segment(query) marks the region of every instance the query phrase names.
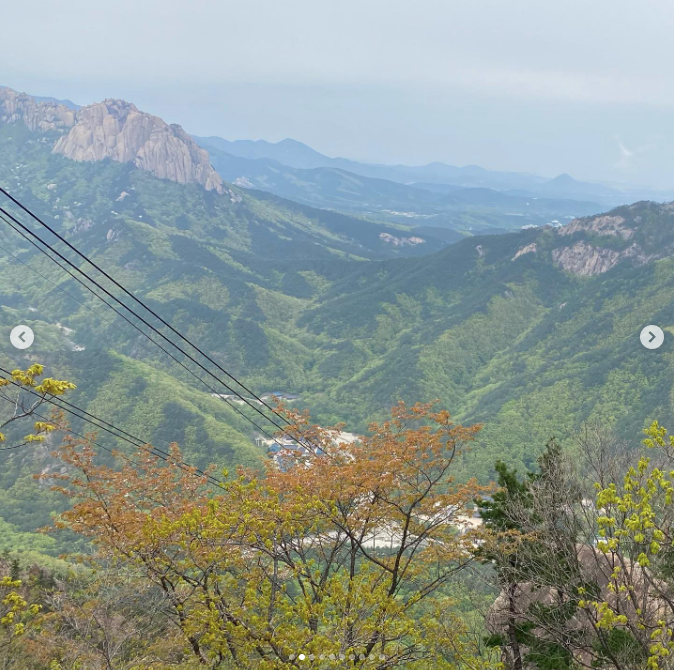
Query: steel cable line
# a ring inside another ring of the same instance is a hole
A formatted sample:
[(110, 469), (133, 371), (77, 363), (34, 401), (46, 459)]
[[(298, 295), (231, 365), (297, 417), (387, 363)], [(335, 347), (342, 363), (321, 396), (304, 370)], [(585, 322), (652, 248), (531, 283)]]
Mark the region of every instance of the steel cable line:
[[(257, 407), (253, 405), (243, 396), (229, 386), (180, 347), (173, 342), (101, 285), (41, 238), (33, 231), (27, 227), (4, 209), (0, 206), (0, 212), (10, 219), (18, 226), (55, 254), (71, 267), (111, 298), (119, 305), (127, 310), (159, 336), (183, 354), (246, 404), (253, 409), (280, 430), (283, 428), (267, 416)], [(106, 301), (59, 263), (41, 248), (31, 241), (34, 246), (81, 284), (95, 296), (110, 306)], [(153, 342), (152, 338), (125, 317), (122, 317), (138, 331)], [(2, 220), (25, 238), (25, 234), (18, 230), (8, 221), (4, 217), (0, 216)], [(242, 414), (247, 420), (251, 421), (247, 416)], [(261, 401), (266, 407), (270, 407)], [(232, 407), (241, 413), (238, 409)]]
[[(94, 426), (101, 429), (115, 437), (128, 443), (137, 448), (145, 448), (151, 454), (168, 463), (171, 462), (184, 471), (192, 473), (196, 476), (206, 478), (207, 482), (222, 489), (221, 481), (197, 468), (188, 464), (181, 460), (177, 460), (169, 454), (147, 443), (138, 444), (117, 434), (92, 420), (86, 418), (75, 411), (62, 406), (50, 399), (44, 398), (45, 401)], [(91, 441), (93, 443), (114, 455), (115, 452), (109, 448), (99, 443)], [(123, 459), (135, 464), (140, 467), (139, 464), (120, 452), (120, 455)], [(19, 385), (20, 388), (31, 393), (37, 397), (42, 398), (42, 396), (27, 389)], [(87, 438), (69, 429), (63, 429), (86, 440)], [(38, 412), (32, 413), (46, 421), (52, 421), (37, 413)], [(25, 444), (15, 447), (25, 446)]]
[[(149, 446), (161, 458), (174, 460), (173, 456), (168, 452), (153, 445), (147, 441), (142, 439), (87, 411), (59, 397), (52, 404), (76, 416), (82, 420), (98, 427), (118, 438), (123, 440), (137, 447), (142, 447)], [(194, 467), (201, 476), (209, 476), (204, 471), (183, 462), (188, 467)], [(0, 371), (7, 373), (1, 367)], [(216, 478), (212, 478), (217, 482), (220, 483)], [(75, 411), (81, 413), (76, 415)]]
[[(72, 278), (111, 309), (142, 335), (148, 339), (175, 362), (200, 382), (215, 395), (250, 423), (266, 437), (273, 440), (274, 438), (247, 415), (220, 394), (196, 373), (179, 360), (170, 352), (121, 312), (65, 267), (59, 261), (52, 257), (21, 230), (16, 227), (13, 223), (0, 214), (0, 219), (26, 240), (40, 252), (57, 265)], [(93, 313), (97, 313), (95, 310), (60, 286), (50, 280), (35, 269), (0, 245), (1, 249), (10, 256), (69, 297)], [(101, 317), (105, 322), (122, 331), (113, 321)], [(142, 340), (138, 342), (148, 351), (150, 351)]]
[[(36, 409), (31, 411), (31, 416), (35, 416), (40, 419), (46, 422), (51, 422), (52, 420), (39, 413)], [(26, 446), (27, 443), (24, 444), (0, 448), (0, 451), (8, 451), (18, 449)], [(59, 429), (86, 440), (88, 438), (68, 428)], [(10, 398), (1, 392), (0, 393), (0, 399), (3, 399), (9, 403), (15, 405), (16, 401)], [(92, 443), (114, 455), (115, 451), (93, 441)], [(125, 455), (120, 453), (119, 455), (124, 459), (140, 467), (140, 464), (130, 459)]]
[[(55, 402), (50, 403), (67, 411), (71, 411), (67, 408), (71, 408), (75, 411), (80, 412), (85, 416), (77, 416), (86, 422), (88, 416), (94, 421), (99, 422), (122, 435), (114, 435), (122, 439), (129, 438), (137, 443), (135, 446), (150, 446), (159, 453), (172, 458), (169, 453), (152, 445), (147, 441), (137, 437), (83, 409), (67, 401), (60, 397), (58, 397)], [(43, 396), (17, 383), (10, 379), (6, 380), (19, 388), (28, 391), (37, 397), (42, 398)], [(0, 366), (0, 371), (11, 378), (11, 373)], [(100, 424), (93, 425), (103, 428)]]
[[(10, 451), (11, 450), (15, 450), (26, 446), (27, 442), (22, 444), (9, 447), (4, 447), (0, 448), (0, 452)], [(0, 394), (0, 398), (2, 398), (8, 401), (9, 402), (14, 402), (10, 399), (5, 397)]]
[[(126, 462), (139, 468), (143, 467), (140, 463), (129, 457), (119, 451), (112, 450), (104, 445), (92, 440), (81, 434), (69, 428), (61, 428), (60, 430), (67, 432), (83, 440), (89, 440), (94, 445), (106, 451), (114, 456), (118, 456)], [(4, 448), (0, 448), (0, 451), (8, 451), (18, 449), (26, 446), (25, 442), (24, 444)], [(46, 422), (50, 422), (51, 420), (33, 409), (32, 414)], [(3, 399), (12, 404), (15, 404), (15, 401), (0, 392), (0, 399)], [(213, 482), (208, 481), (207, 483), (213, 485)], [(219, 489), (224, 487), (218, 486)], [(161, 459), (165, 461), (167, 459)]]
[[(283, 431), (283, 427), (269, 417), (258, 407), (253, 404), (247, 399), (229, 386), (221, 379), (208, 369), (182, 348), (167, 337), (151, 324), (102, 286), (95, 280), (90, 277), (73, 263), (50, 245), (44, 241), (33, 231), (18, 220), (4, 209), (0, 206), (0, 212), (10, 219), (18, 226), (55, 254), (76, 271), (101, 290), (118, 304), (132, 314), (144, 324), (168, 343), (188, 358), (210, 376), (240, 399), (264, 418), (275, 426), (279, 431)], [(200, 353), (202, 351), (193, 345), (183, 336), (179, 334), (181, 338), (187, 342)], [(275, 410), (258, 398), (259, 402), (273, 412)], [(291, 425), (288, 420), (282, 417), (286, 424)], [(64, 240), (69, 247), (74, 248), (68, 242)], [(170, 325), (169, 327), (172, 331), (177, 332)], [(44, 254), (52, 260), (55, 260), (47, 254)], [(153, 314), (155, 314), (149, 308), (145, 308)], [(139, 329), (146, 337), (150, 337), (145, 333)], [(0, 186), (0, 192), (5, 192)], [(142, 305), (133, 295), (132, 297)], [(210, 360), (212, 360), (207, 355), (203, 354)], [(95, 292), (91, 291), (94, 295), (98, 295)], [(158, 318), (165, 323), (161, 317)], [(216, 367), (220, 367), (215, 363)], [(241, 384), (242, 388), (246, 388)]]
[(151, 453), (166, 462), (174, 462), (180, 469), (192, 472), (197, 476), (207, 478), (208, 482), (224, 490), (223, 482), (215, 477), (194, 466), (191, 466), (183, 461), (178, 461), (169, 453), (152, 445), (148, 442), (139, 438), (88, 412), (60, 398), (53, 397), (49, 398), (38, 393), (12, 380), (10, 372), (0, 366), (0, 371), (10, 378), (6, 380), (14, 386), (82, 420), (137, 448), (149, 447)]
[[(152, 455), (167, 463), (172, 463), (185, 472), (201, 478), (205, 478), (206, 482), (221, 489), (226, 490), (221, 481), (215, 477), (206, 473), (195, 466), (190, 465), (181, 460), (177, 460), (172, 456), (148, 443), (138, 443), (128, 439), (97, 423), (93, 419), (89, 419), (79, 414), (75, 410), (67, 408), (45, 397), (45, 401), (62, 410), (82, 420), (139, 449), (145, 449)], [(139, 463), (131, 459), (123, 453), (119, 452), (121, 458), (140, 467)], [(97, 442), (91, 442), (114, 455), (115, 451)], [(18, 385), (22, 390), (26, 391), (39, 398), (44, 397), (39, 394), (33, 392), (22, 386)], [(84, 439), (88, 438), (68, 428), (64, 430)], [(34, 411), (33, 414), (47, 421), (52, 421)], [(26, 444), (6, 449), (18, 448)]]
[[(182, 340), (203, 356), (207, 360), (261, 404), (274, 413), (276, 411), (260, 398), (198, 347), (190, 341), (132, 293), (91, 260), (19, 201), (7, 192), (4, 188), (0, 187), (0, 193), (2, 193), (42, 226), (48, 230), (74, 252), (98, 271), (133, 300), (151, 314)], [(289, 426), (290, 422), (285, 417), (281, 417)], [(269, 420), (259, 409), (255, 409)], [(4, 209), (0, 208), (3, 213), (7, 214)], [(221, 381), (226, 388), (230, 389)], [(130, 311), (129, 307), (123, 305)], [(16, 221), (14, 217), (9, 216)]]

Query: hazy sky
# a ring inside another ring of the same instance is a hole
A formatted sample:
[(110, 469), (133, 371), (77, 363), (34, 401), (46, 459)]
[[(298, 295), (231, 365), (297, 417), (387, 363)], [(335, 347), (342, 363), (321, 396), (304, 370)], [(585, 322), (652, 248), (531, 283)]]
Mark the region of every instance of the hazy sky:
[(123, 97), (195, 134), (276, 141), (291, 136), (327, 154), (380, 162), (418, 164), (437, 160), (459, 165), (478, 164), (488, 168), (532, 172), (553, 176), (564, 171), (581, 178), (674, 188), (674, 3), (662, 0), (299, 0), (60, 0), (4, 3), (0, 52), (0, 83), (35, 94), (69, 98), (81, 104), (109, 97)]

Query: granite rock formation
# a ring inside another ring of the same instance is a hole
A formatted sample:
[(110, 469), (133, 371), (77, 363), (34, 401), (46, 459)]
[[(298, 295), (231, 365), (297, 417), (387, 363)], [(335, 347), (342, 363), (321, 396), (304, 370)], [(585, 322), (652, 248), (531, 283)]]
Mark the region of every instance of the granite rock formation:
[(107, 100), (74, 110), (64, 105), (51, 102), (39, 102), (29, 95), (0, 86), (0, 123), (21, 122), (34, 132), (58, 131), (63, 135), (55, 141), (53, 152), (76, 161), (98, 161), (106, 159), (132, 163), (138, 168), (161, 178), (184, 184), (199, 184), (207, 190), (222, 193), (227, 190), (222, 179), (210, 164), (208, 152), (202, 148), (177, 124), (168, 124), (160, 118), (140, 111), (133, 104), (120, 100)]

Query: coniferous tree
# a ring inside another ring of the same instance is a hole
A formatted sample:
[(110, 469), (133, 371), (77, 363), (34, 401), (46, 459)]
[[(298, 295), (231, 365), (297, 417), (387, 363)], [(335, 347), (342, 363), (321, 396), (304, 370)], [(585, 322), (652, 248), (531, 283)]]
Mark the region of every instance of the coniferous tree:
[[(566, 485), (563, 452), (554, 438), (547, 443), (545, 452), (537, 459), (538, 471), (520, 477), (516, 470), (499, 461), (495, 466), (499, 489), (491, 498), (476, 502), (486, 529), (497, 539), (486, 543), (478, 551), (478, 557), (494, 564), (501, 593), (498, 617), (501, 621), (500, 630), (489, 637), (488, 644), (501, 647), (504, 663), (514, 670), (533, 667), (543, 670), (565, 670), (572, 667), (573, 659), (570, 649), (549, 632), (547, 624), (556, 630), (565, 630), (577, 606), (565, 596), (569, 591), (567, 582), (575, 572), (568, 555), (575, 554), (576, 532), (569, 523), (567, 511), (570, 503), (580, 495)], [(565, 581), (553, 604), (547, 605), (528, 597), (535, 585), (550, 586)]]
[(18, 558), (14, 558), (11, 562), (10, 567), (10, 578), (12, 581), (16, 581), (20, 580), (21, 567)]

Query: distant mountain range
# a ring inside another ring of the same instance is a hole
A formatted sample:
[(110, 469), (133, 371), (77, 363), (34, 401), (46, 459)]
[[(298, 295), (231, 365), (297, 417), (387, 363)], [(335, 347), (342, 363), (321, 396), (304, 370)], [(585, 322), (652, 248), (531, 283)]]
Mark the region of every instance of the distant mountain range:
[[(527, 192), (507, 192), (485, 187), (465, 187), (467, 177), (484, 179), (485, 174), (502, 185), (528, 185), (536, 189), (536, 178), (508, 173), (490, 173), (477, 167), (457, 168), (436, 164), (420, 168), (370, 166), (343, 159), (330, 159), (300, 143), (289, 140), (275, 145), (262, 142), (231, 142), (211, 138), (200, 146), (178, 124), (168, 124), (158, 117), (140, 111), (132, 103), (111, 99), (81, 107), (51, 98), (40, 99), (0, 86), (0, 122), (23, 122), (30, 130), (59, 133), (51, 150), (73, 160), (85, 162), (103, 160), (132, 163), (138, 168), (159, 177), (186, 184), (194, 183), (234, 199), (239, 197), (225, 182), (247, 189), (256, 189), (316, 208), (340, 211), (395, 225), (424, 226), (424, 236), (435, 230), (451, 229), (455, 235), (437, 234), (445, 242), (461, 239), (461, 235), (494, 232), (559, 222), (599, 211), (602, 206), (590, 200), (566, 200), (562, 188), (551, 188), (555, 198), (547, 198)], [(323, 163), (324, 167), (294, 167), (271, 157), (256, 157), (266, 152), (293, 164), (313, 166)], [(412, 171), (427, 181), (403, 182), (404, 172)], [(456, 184), (441, 183), (438, 179), (457, 178)], [(220, 146), (246, 155), (239, 156), (223, 151)]]
[(344, 212), (391, 224), (423, 227), (427, 235), (429, 230), (448, 229), (456, 232), (452, 239), (461, 239), (461, 235), (503, 231), (547, 224), (559, 225), (578, 216), (588, 215), (618, 204), (646, 198), (667, 199), (665, 194), (623, 192), (605, 185), (580, 182), (565, 174), (551, 180), (530, 174), (490, 171), (475, 165), (459, 167), (438, 163), (419, 166), (368, 164), (342, 158), (330, 158), (291, 138), (275, 143), (242, 140), (231, 142), (218, 137), (196, 138), (197, 142), (176, 124), (168, 124), (122, 100), (109, 100), (81, 107), (69, 101), (50, 97), (34, 97), (0, 87), (0, 117), (6, 121), (21, 118), (33, 130), (53, 130), (64, 133), (52, 150), (74, 160), (114, 160), (135, 162), (136, 166), (155, 175), (183, 183), (199, 183), (208, 190), (227, 191), (226, 181), (242, 188), (265, 191), (305, 205)]
[(269, 159), (290, 167), (300, 169), (335, 168), (360, 176), (386, 180), (411, 185), (422, 184), (425, 189), (430, 184), (441, 184), (467, 188), (485, 188), (528, 197), (539, 197), (598, 202), (602, 207), (618, 205), (645, 199), (665, 201), (674, 199), (674, 192), (661, 192), (636, 188), (618, 188), (595, 183), (581, 182), (566, 174), (550, 179), (527, 173), (493, 171), (474, 165), (459, 167), (436, 162), (421, 166), (389, 165), (363, 163), (343, 158), (331, 158), (296, 140), (286, 139), (276, 143), (246, 140), (229, 141), (219, 137), (194, 137), (200, 145), (208, 149), (214, 148), (229, 155), (247, 159)]
[[(454, 184), (420, 181), (407, 183), (374, 174), (387, 175), (392, 170), (384, 166), (368, 166), (341, 159), (317, 158), (321, 155), (302, 144), (288, 140), (277, 145), (255, 142), (228, 143), (224, 140), (206, 141), (197, 137), (198, 142), (209, 151), (211, 163), (224, 180), (244, 188), (263, 190), (289, 199), (316, 207), (352, 212), (387, 221), (452, 229), (465, 232), (495, 232), (531, 225), (543, 225), (601, 211), (599, 203), (579, 198), (570, 200), (559, 194), (562, 189), (551, 187), (552, 198), (532, 193), (512, 191), (506, 192), (484, 187), (465, 187), (460, 179)], [(329, 164), (321, 167), (296, 167), (280, 162), (279, 158), (295, 164), (314, 165), (320, 161)], [(237, 156), (218, 147), (227, 145), (248, 156)], [(266, 151), (278, 157), (254, 157)], [(437, 171), (424, 176), (431, 179)], [(455, 172), (447, 166), (446, 172)]]
[(546, 180), (534, 175), (506, 172), (492, 172), (475, 165), (458, 167), (436, 162), (419, 167), (362, 163), (344, 158), (331, 158), (320, 153), (302, 143), (292, 139), (286, 139), (276, 143), (270, 143), (263, 140), (254, 141), (246, 140), (229, 141), (218, 137), (195, 137), (198, 143), (207, 148), (214, 147), (231, 155), (251, 159), (271, 159), (288, 166), (301, 169), (309, 169), (330, 167), (344, 170), (361, 176), (388, 180), (403, 183), (426, 181), (438, 183), (452, 183), (462, 187), (515, 188), (525, 188), (532, 184), (542, 183)]

